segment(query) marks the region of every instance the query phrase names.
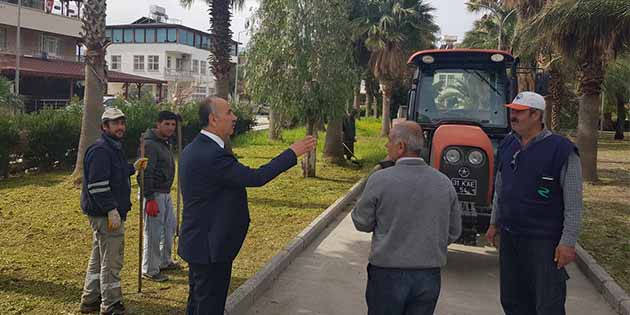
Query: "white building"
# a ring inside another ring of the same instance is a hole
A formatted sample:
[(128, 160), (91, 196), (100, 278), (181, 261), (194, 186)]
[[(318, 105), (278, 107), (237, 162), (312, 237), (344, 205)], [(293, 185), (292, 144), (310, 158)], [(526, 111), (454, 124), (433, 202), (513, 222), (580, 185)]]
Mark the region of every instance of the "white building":
[[(124, 25), (107, 25), (107, 35), (113, 43), (108, 47), (106, 59), (110, 70), (147, 77), (168, 82), (163, 88), (162, 94), (166, 100), (171, 100), (176, 97), (181, 100), (201, 99), (214, 94), (215, 88), (214, 78), (209, 67), (208, 60), (211, 34), (178, 24), (180, 21), (169, 20), (162, 7), (151, 6), (152, 18), (143, 17), (130, 24)], [(128, 85), (117, 83), (110, 83), (108, 87), (108, 94), (123, 95), (130, 93)], [(145, 86), (153, 96), (158, 96), (157, 86)]]

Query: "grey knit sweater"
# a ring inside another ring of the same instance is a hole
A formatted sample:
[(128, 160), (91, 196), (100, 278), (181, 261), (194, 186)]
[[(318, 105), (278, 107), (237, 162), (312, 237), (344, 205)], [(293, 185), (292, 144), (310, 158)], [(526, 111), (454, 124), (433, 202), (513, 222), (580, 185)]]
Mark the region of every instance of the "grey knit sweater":
[(429, 166), (420, 158), (398, 160), (395, 166), (376, 172), (370, 176), (362, 195), (352, 214), (354, 225), (360, 231), (373, 233), (369, 262), (376, 266), (388, 268), (429, 268), (445, 266), (447, 258), (447, 246), (458, 238), (461, 232), (461, 210), (456, 193), (449, 179), (443, 174)]

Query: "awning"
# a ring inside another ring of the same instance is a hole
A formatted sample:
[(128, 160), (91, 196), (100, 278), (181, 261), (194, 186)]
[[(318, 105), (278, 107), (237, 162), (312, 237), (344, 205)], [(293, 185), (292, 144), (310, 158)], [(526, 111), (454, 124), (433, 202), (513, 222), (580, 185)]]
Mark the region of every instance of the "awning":
[[(23, 76), (47, 77), (68, 79), (81, 80), (85, 80), (85, 64), (77, 62), (58, 60), (45, 60), (37, 58), (27, 57), (21, 57), (20, 72)], [(108, 70), (107, 72), (108, 82), (123, 83), (163, 84), (168, 82), (160, 80)], [(12, 55), (0, 55), (0, 74), (15, 74), (16, 58)]]

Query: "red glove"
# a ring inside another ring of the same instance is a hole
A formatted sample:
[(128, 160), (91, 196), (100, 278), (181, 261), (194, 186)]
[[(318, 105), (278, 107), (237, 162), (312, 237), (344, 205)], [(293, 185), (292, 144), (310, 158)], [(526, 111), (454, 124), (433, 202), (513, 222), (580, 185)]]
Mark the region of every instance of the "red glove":
[(159, 210), (157, 202), (154, 200), (147, 200), (145, 208), (145, 210), (148, 216), (155, 217), (159, 214)]

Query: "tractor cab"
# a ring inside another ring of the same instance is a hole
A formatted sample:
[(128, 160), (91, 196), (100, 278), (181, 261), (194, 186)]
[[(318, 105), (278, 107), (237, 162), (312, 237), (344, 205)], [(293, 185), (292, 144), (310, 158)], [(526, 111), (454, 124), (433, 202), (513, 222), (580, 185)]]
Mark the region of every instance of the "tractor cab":
[(418, 123), (423, 127), (426, 147), (423, 151), (423, 158), (450, 178), (455, 188), (462, 206), (463, 215), (462, 219), (463, 231), (461, 242), (468, 244), (474, 244), (478, 235), (486, 232), (490, 220), (495, 169), (494, 162), (498, 144), (510, 131), (509, 111), (503, 106), (515, 97), (517, 90), (516, 68), (517, 62), (514, 57), (505, 51), (469, 49), (452, 49), (448, 50), (427, 50), (418, 52), (410, 57), (408, 63), (416, 67), (410, 91), (406, 118)]

